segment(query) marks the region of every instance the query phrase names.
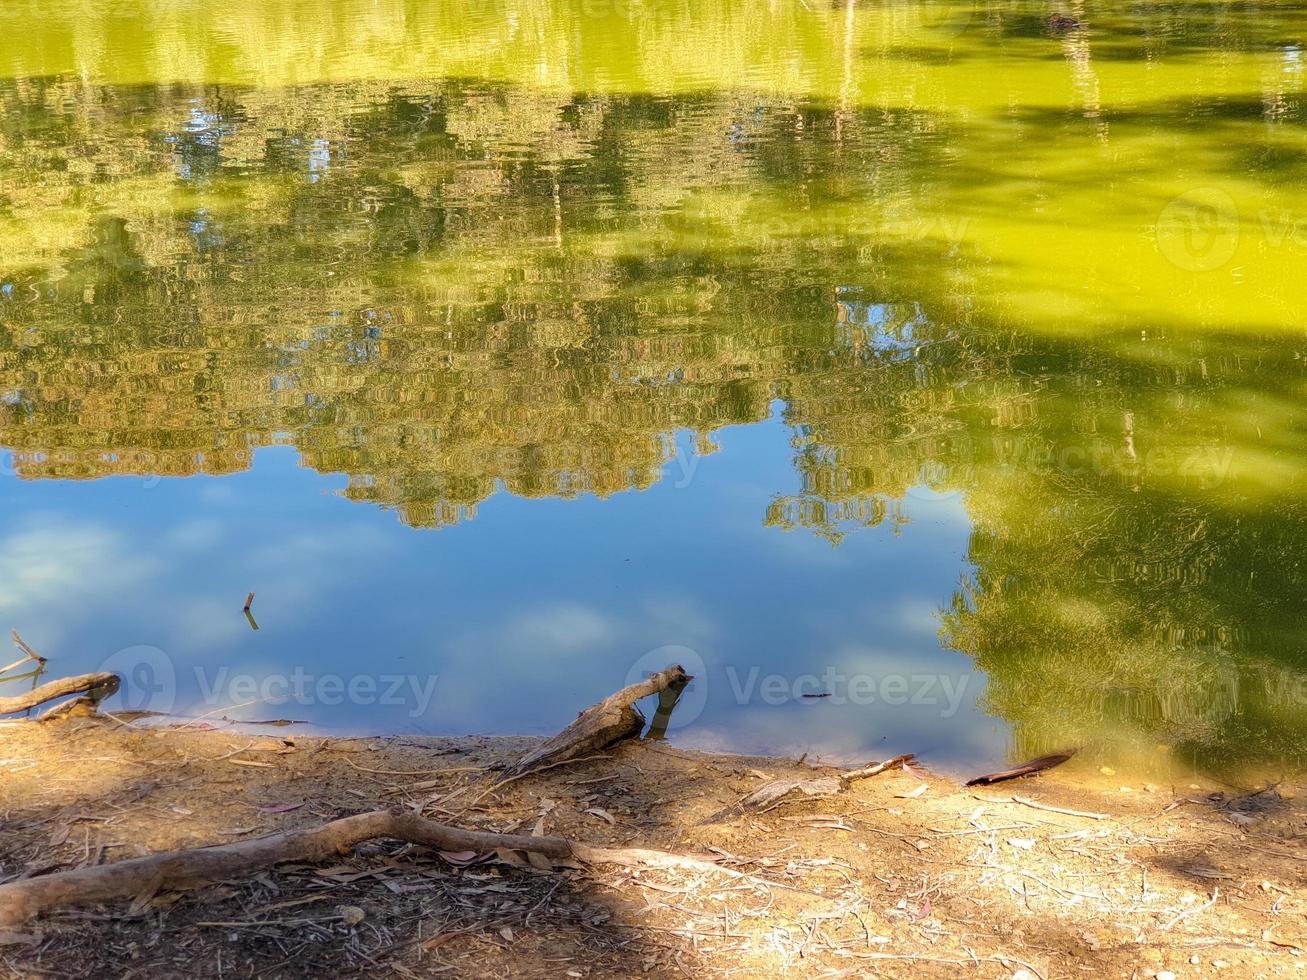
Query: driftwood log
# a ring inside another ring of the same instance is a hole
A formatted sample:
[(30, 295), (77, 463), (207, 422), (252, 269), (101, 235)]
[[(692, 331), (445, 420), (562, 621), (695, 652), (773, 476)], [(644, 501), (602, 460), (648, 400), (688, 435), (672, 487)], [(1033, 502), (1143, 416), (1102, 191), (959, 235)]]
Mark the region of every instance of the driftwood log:
[(107, 672), (98, 672), (57, 679), (41, 685), (26, 693), (7, 697), (0, 697), (0, 715), (24, 711), (51, 700), (74, 694), (85, 695), (77, 701), (82, 704), (95, 704), (116, 692), (121, 684), (118, 675)]
[(564, 730), (530, 752), (512, 766), (501, 772), (496, 781), (501, 782), (587, 754), (600, 751), (622, 740), (639, 735), (645, 724), (645, 716), (635, 705), (636, 701), (671, 688), (682, 688), (693, 679), (680, 665), (673, 665), (641, 681), (621, 689), (597, 704), (586, 709)]
[(874, 776), (889, 770), (901, 768), (915, 758), (915, 754), (906, 754), (852, 770), (827, 776), (803, 779), (785, 779), (769, 782), (736, 803), (717, 812), (703, 821), (703, 825), (720, 822), (747, 812), (762, 813), (786, 803), (806, 798), (817, 798), (833, 796), (847, 789), (853, 782)]
[(981, 775), (967, 781), (965, 786), (987, 785), (1036, 774), (1058, 766), (1072, 758), (1077, 750), (1070, 749), (1065, 751), (1036, 758), (1014, 768)]
[(519, 851), (557, 861), (719, 872), (738, 877), (742, 874), (719, 866), (709, 857), (695, 857), (648, 849), (595, 847), (554, 836), (530, 836), (467, 830), (430, 821), (406, 810), (393, 809), (352, 815), (314, 828), (288, 831), (233, 843), (182, 850), (19, 880), (0, 886), (0, 927), (14, 926), (53, 908), (131, 898), (135, 906), (143, 905), (160, 891), (182, 889), (225, 880), (288, 861), (311, 862), (326, 860), (365, 840), (390, 838), (451, 852)]

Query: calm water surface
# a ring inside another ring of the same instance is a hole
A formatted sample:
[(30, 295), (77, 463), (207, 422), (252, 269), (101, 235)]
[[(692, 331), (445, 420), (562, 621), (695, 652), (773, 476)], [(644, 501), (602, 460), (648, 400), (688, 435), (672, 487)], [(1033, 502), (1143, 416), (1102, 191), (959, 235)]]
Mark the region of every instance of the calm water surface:
[[(1214, 775), (1300, 766), (1307, 723), (1307, 317), (1307, 152), (1302, 21), (1293, 3), (763, 2), (756, 0), (334, 0), (43, 0), (0, 7), (0, 614), (65, 673), (109, 665), (128, 680), (121, 706), (252, 719), (295, 717), (338, 731), (546, 733), (639, 672), (679, 660), (700, 676), (672, 717), (670, 737), (685, 745), (860, 759), (906, 750), (955, 770), (1078, 744), (1094, 762), (1178, 760)], [(1084, 27), (1051, 30), (1050, 13), (1074, 15)]]

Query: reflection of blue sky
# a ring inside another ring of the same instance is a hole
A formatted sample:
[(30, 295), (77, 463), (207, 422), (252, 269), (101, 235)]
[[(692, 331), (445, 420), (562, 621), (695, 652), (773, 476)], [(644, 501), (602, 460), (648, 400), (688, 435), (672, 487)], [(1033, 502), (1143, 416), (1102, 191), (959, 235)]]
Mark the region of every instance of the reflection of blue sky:
[(321, 178), (326, 176), (330, 168), (331, 159), (330, 144), (326, 139), (313, 139), (310, 144), (308, 152), (308, 180), (312, 183), (318, 182)]
[(209, 111), (196, 102), (191, 105), (186, 119), (178, 131), (163, 134), (163, 140), (172, 146), (174, 169), (179, 179), (190, 180), (212, 176), (220, 167), (221, 140), (232, 131), (220, 114)]
[[(922, 343), (918, 333), (929, 325), (928, 318), (917, 301), (890, 303), (871, 300), (857, 286), (841, 286), (837, 290), (838, 322), (845, 326), (844, 339), (851, 347), (865, 346), (878, 353), (909, 355)], [(861, 336), (855, 339), (848, 328), (861, 328)]]
[[(271, 672), (439, 674), (435, 698), (422, 716), (410, 717), (411, 703), (387, 707), (284, 705), (244, 709), (244, 717), (293, 716), (352, 730), (544, 733), (561, 728), (578, 710), (621, 685), (632, 662), (652, 648), (678, 643), (699, 652), (706, 664), (707, 706), (696, 723), (672, 735), (686, 744), (744, 750), (824, 754), (856, 759), (898, 750), (926, 752), (943, 763), (998, 756), (1003, 732), (973, 708), (983, 684), (974, 677), (954, 718), (931, 706), (839, 705), (826, 701), (736, 705), (726, 668), (796, 676), (826, 671), (969, 674), (970, 662), (937, 644), (935, 612), (950, 597), (962, 571), (970, 526), (959, 501), (927, 495), (907, 500), (908, 526), (872, 528), (851, 536), (837, 549), (815, 535), (763, 527), (764, 510), (773, 495), (797, 490), (785, 425), (776, 419), (719, 433), (722, 451), (698, 460), (688, 485), (677, 488), (679, 470), (648, 491), (595, 498), (526, 500), (500, 494), (481, 505), (476, 520), (440, 531), (414, 531), (379, 508), (347, 502), (335, 494), (344, 481), (297, 467), (291, 448), (264, 450), (250, 472), (217, 478), (77, 482), (1, 480), (0, 611), (65, 674), (92, 668), (119, 649), (145, 644), (166, 650), (177, 666), (179, 709), (205, 710), (194, 671), (264, 674)], [(251, 589), (260, 630), (251, 632), (239, 609)]]

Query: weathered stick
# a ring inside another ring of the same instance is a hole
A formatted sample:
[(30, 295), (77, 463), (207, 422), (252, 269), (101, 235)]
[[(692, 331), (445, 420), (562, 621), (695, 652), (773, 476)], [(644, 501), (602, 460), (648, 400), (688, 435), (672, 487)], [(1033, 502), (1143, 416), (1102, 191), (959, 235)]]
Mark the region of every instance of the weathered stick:
[(255, 593), (251, 591), (248, 594), (243, 607), (243, 610), (247, 615), (250, 611), (255, 597)]
[(639, 735), (645, 723), (644, 715), (634, 706), (634, 702), (677, 685), (684, 686), (693, 679), (680, 665), (673, 665), (645, 680), (621, 689), (599, 703), (584, 710), (567, 728), (526, 755), (512, 766), (501, 772), (496, 782), (517, 778), (535, 770), (582, 755), (601, 751), (619, 741)]
[(232, 843), (170, 852), (15, 881), (0, 886), (0, 927), (12, 926), (53, 908), (118, 899), (135, 899), (163, 890), (175, 890), (228, 879), (284, 862), (313, 862), (326, 860), (362, 841), (378, 838), (392, 838), (445, 851), (473, 851), (483, 853), (501, 849), (523, 851), (551, 859), (579, 861), (585, 863), (717, 871), (738, 875), (709, 859), (638, 848), (593, 847), (554, 836), (530, 836), (467, 830), (437, 823), (405, 810), (371, 811), (336, 820), (311, 829), (294, 830)]
[(1049, 812), (1096, 820), (1106, 820), (1109, 816), (1100, 813), (1064, 808), (1041, 803), (1019, 795), (1013, 795), (1012, 802), (1036, 809)]
[(0, 698), (0, 715), (24, 711), (48, 701), (73, 694), (84, 694), (96, 703), (118, 691), (120, 680), (119, 676), (106, 671), (57, 679), (39, 686), (24, 694)]
[(851, 783), (858, 780), (875, 776), (890, 769), (898, 769), (903, 767), (905, 763), (912, 763), (915, 758), (915, 752), (891, 758), (877, 763), (870, 764), (860, 769), (841, 773), (837, 776), (843, 789)]
[(804, 779), (786, 779), (771, 781), (737, 802), (715, 813), (703, 821), (702, 825), (714, 823), (748, 812), (762, 813), (794, 800), (833, 796), (846, 789), (855, 781), (871, 777), (892, 769), (899, 768), (915, 759), (914, 753), (895, 757), (857, 769), (827, 776)]

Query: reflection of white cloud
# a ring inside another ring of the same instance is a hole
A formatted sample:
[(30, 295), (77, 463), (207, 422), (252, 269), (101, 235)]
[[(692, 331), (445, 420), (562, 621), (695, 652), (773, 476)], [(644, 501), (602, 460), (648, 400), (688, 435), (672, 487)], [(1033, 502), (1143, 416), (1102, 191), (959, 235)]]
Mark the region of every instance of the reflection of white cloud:
[[(450, 732), (508, 731), (526, 734), (553, 733), (573, 719), (578, 711), (602, 699), (624, 684), (631, 666), (650, 648), (648, 629), (622, 609), (603, 611), (564, 598), (528, 607), (502, 624), (492, 615), (477, 622), (465, 622), (454, 637), (443, 627), (436, 628), (425, 641), (429, 654), (418, 654), (411, 663), (439, 674), (440, 682), (423, 724)], [(656, 634), (663, 643), (677, 642), (684, 634), (669, 627)]]
[(235, 502), (236, 496), (234, 489), (226, 482), (213, 481), (207, 484), (200, 490), (200, 496), (205, 502), (217, 505)]
[(253, 550), (249, 556), (252, 564), (279, 568), (291, 564), (323, 558), (339, 557), (344, 554), (362, 552), (369, 553), (387, 545), (388, 538), (379, 528), (366, 524), (336, 526), (326, 532), (306, 531), (287, 535), (264, 547)]
[[(765, 666), (708, 671), (709, 704), (698, 722), (673, 735), (679, 745), (711, 751), (737, 751), (792, 757), (807, 753), (809, 758), (851, 765), (910, 751), (955, 765), (1002, 754), (994, 734), (1004, 735), (978, 703), (984, 689), (984, 675), (975, 672), (971, 659), (945, 650), (926, 654), (915, 641), (904, 650), (851, 643), (833, 649), (819, 663), (807, 656), (790, 663), (773, 661)], [(826, 692), (827, 698), (803, 699), (800, 692)]]
[(616, 633), (615, 627), (602, 614), (578, 604), (558, 604), (527, 612), (517, 617), (506, 626), (500, 638), (493, 645), (509, 652), (531, 651), (556, 654), (579, 654), (613, 641)]
[(938, 634), (940, 608), (937, 604), (922, 600), (909, 600), (905, 599), (897, 603), (892, 610), (892, 623), (904, 632), (912, 635), (933, 639)]
[(649, 621), (643, 628), (645, 635), (654, 638), (664, 637), (666, 643), (676, 643), (692, 645), (712, 640), (719, 636), (720, 630), (709, 612), (699, 600), (684, 595), (650, 597), (643, 602), (643, 610)]
[(213, 519), (197, 519), (179, 524), (166, 535), (166, 543), (182, 550), (200, 551), (214, 549), (221, 541), (225, 532), (222, 523)]
[(328, 533), (294, 533), (243, 552), (244, 538), (231, 541), (223, 523), (212, 519), (199, 519), (176, 526), (162, 541), (161, 555), (173, 568), (196, 562), (195, 551), (223, 549), (223, 563), (241, 569), (239, 585), (231, 594), (213, 595), (210, 582), (198, 582), (199, 593), (175, 590), (156, 622), (169, 649), (213, 650), (228, 647), (251, 630), (239, 607), (247, 591), (254, 590), (279, 626), (287, 627), (314, 614), (314, 610), (340, 596), (341, 582), (361, 588), (378, 561), (383, 561), (389, 541), (381, 531), (362, 524), (333, 529)]
[(170, 618), (174, 634), (170, 641), (175, 649), (183, 647), (198, 650), (227, 648), (238, 638), (249, 632), (250, 628), (240, 609), (240, 598), (224, 602), (212, 597), (196, 597), (177, 600), (170, 604)]
[(0, 612), (21, 611), (34, 617), (37, 611), (57, 607), (84, 615), (89, 607), (112, 601), (117, 596), (134, 589), (161, 567), (156, 559), (131, 552), (124, 536), (114, 530), (90, 523), (79, 523), (52, 517), (36, 519), (0, 540), (0, 581), (5, 582), (0, 594)]
[[(761, 710), (747, 711), (729, 726), (694, 726), (675, 736), (678, 747), (723, 754), (747, 753), (780, 758), (795, 758), (807, 754), (807, 762), (853, 766), (872, 761), (878, 756), (893, 754), (882, 741), (861, 737), (834, 724), (826, 732), (818, 722), (815, 730), (807, 724), (818, 720), (810, 716), (801, 723), (790, 713), (780, 713), (774, 711), (770, 718)], [(820, 708), (806, 706), (806, 711), (815, 712)]]
[[(757, 705), (728, 709), (725, 716), (713, 721), (711, 705), (699, 723), (672, 734), (677, 746), (713, 752), (743, 752), (794, 759), (807, 752), (808, 761), (851, 766), (910, 752), (917, 753), (922, 763), (942, 772), (956, 773), (1003, 758), (1007, 742), (1006, 726), (997, 723), (971, 703), (971, 689), (959, 712), (944, 718), (937, 705), (833, 704), (827, 702), (793, 703), (779, 706)], [(970, 686), (978, 693), (983, 687), (983, 681), (975, 679)]]
[(801, 563), (821, 569), (852, 567), (855, 562), (850, 549), (833, 546), (830, 542), (806, 530), (798, 529), (787, 531), (772, 527), (762, 543), (791, 566)]
[(962, 655), (942, 650), (928, 655), (917, 649), (899, 650), (873, 647), (856, 644), (844, 646), (832, 655), (831, 663), (839, 671), (847, 675), (860, 674), (881, 677), (892, 674), (904, 674), (924, 672), (935, 672), (944, 669), (969, 673), (974, 669), (974, 662)]
[(332, 587), (343, 581), (358, 580), (354, 583), (362, 590), (369, 570), (376, 567), (390, 547), (391, 541), (381, 530), (370, 525), (357, 524), (331, 528), (330, 532), (302, 532), (287, 535), (266, 546), (253, 549), (244, 561), (252, 590), (274, 589), (279, 603), (307, 605), (330, 597)]

